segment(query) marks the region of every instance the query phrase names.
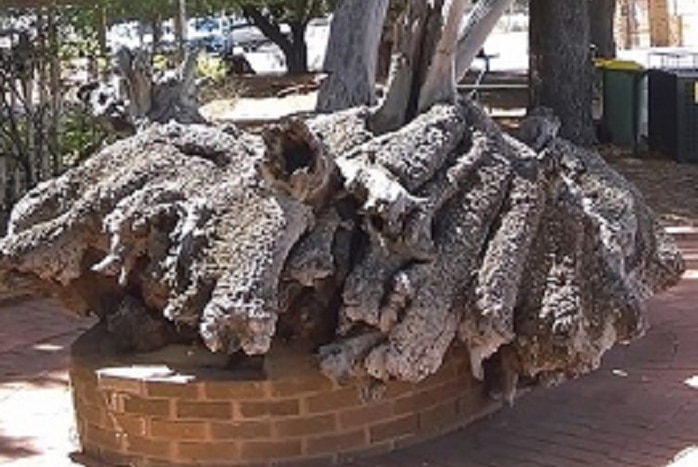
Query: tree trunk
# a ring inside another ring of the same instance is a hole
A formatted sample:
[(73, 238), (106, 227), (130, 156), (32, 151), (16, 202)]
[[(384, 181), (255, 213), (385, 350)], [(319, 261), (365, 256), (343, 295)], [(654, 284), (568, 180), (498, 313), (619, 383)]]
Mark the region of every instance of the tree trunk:
[(512, 4), (514, 0), (479, 0), (474, 7), (461, 34), (458, 44), (458, 50), (456, 60), (456, 78), (458, 82), (463, 78), (477, 54), (483, 46), (487, 38), (501, 17)]
[(377, 78), (379, 82), (386, 82), (389, 77), (393, 50), (395, 46), (395, 41), (398, 33), (397, 26), (401, 16), (407, 7), (408, 0), (389, 0), (388, 10), (384, 21), (378, 53)]
[(384, 83), (389, 76), (392, 51), (394, 46), (394, 35), (385, 33), (382, 37), (379, 45), (376, 78), (377, 82)]
[(106, 7), (100, 6), (97, 11), (96, 16), (96, 25), (97, 39), (99, 50), (100, 59), (101, 58), (107, 59), (109, 56), (107, 35), (108, 27), (108, 23), (107, 12)]
[(407, 8), (399, 22), (399, 27), (393, 54), (387, 93), (380, 107), (374, 115), (372, 123), (374, 130), (380, 133), (397, 129), (416, 116), (419, 102), (419, 95), (426, 77), (441, 33), (443, 0), (432, 2), (425, 0), (410, 0)]
[(421, 113), (437, 103), (455, 103), (457, 94), (455, 69), (456, 65), (457, 46), (459, 39), (460, 27), (466, 6), (466, 0), (451, 0), (443, 31), (431, 62), (430, 67), (419, 95), (418, 109)]
[(61, 82), (61, 61), (59, 56), (60, 40), (58, 31), (57, 6), (49, 6), (47, 23), (50, 58), (49, 69), (50, 79), (51, 101), (51, 121), (49, 133), (49, 142), (53, 155), (53, 169), (54, 175), (63, 171), (63, 163), (62, 156), (59, 152), (61, 132), (62, 95)]
[(152, 39), (152, 48), (153, 54), (157, 53), (160, 47), (162, 36), (162, 22), (161, 17), (158, 13), (151, 21)]
[(590, 31), (591, 43), (595, 48), (597, 57), (612, 58), (616, 57), (616, 44), (614, 35), (614, 31), (616, 4), (617, 0), (590, 0), (589, 4), (590, 20)]
[(39, 102), (38, 106), (39, 110), (38, 114), (34, 120), (34, 124), (37, 128), (36, 141), (36, 155), (38, 162), (36, 169), (38, 176), (38, 180), (43, 180), (52, 176), (50, 154), (47, 137), (48, 131), (50, 124), (50, 101), (49, 97), (50, 93), (49, 60), (50, 60), (48, 34), (48, 12), (43, 9), (36, 10), (37, 34), (36, 40), (41, 54), (38, 64), (38, 98)]
[(186, 4), (186, 0), (178, 0), (178, 6), (174, 21), (174, 30), (177, 48), (177, 60), (180, 61), (184, 60), (186, 49), (187, 11)]
[[(144, 122), (154, 122), (165, 123), (172, 120), (182, 123), (202, 123), (207, 122), (199, 112), (196, 97), (195, 66), (198, 55), (197, 51), (191, 52), (180, 65), (173, 77), (167, 76), (163, 79), (154, 79), (150, 56), (142, 50), (133, 53), (124, 48), (117, 53), (117, 63), (121, 74), (124, 78), (125, 90), (129, 104), (128, 115), (115, 120), (116, 126), (135, 127)], [(100, 116), (97, 109), (93, 109), (95, 115)], [(101, 105), (101, 108), (109, 106)]]
[(375, 85), (377, 58), (382, 27), (389, 2), (388, 0), (373, 0), (367, 4), (364, 0), (344, 0), (336, 10), (332, 21), (330, 37), (325, 58), (324, 69), (328, 76), (321, 86), (318, 98), (317, 110), (321, 112), (329, 112), (362, 105), (375, 105)]
[(291, 31), (291, 40), (289, 45), (286, 49), (282, 49), (285, 56), (288, 74), (293, 75), (308, 74), (308, 68), (307, 45), (305, 39), (305, 34), (307, 27), (307, 22), (303, 21), (294, 21), (289, 23)]
[(397, 38), (388, 93), (374, 119), (374, 128), (378, 131), (394, 130), (434, 103), (454, 101), (456, 93), (455, 85), (466, 72), (475, 56), (496, 24), (513, 0), (482, 0), (478, 2), (463, 29), (459, 27), (462, 19), (465, 2), (451, 1), (448, 6), (450, 11), (446, 16), (446, 26), (442, 32), (442, 15), (443, 1), (429, 2), (422, 0), (411, 0), (404, 16), (402, 25), (403, 37)]
[(242, 7), (243, 15), (258, 28), (267, 38), (280, 47), (284, 55), (286, 62), (288, 74), (304, 74), (308, 72), (307, 55), (307, 45), (305, 41), (305, 33), (307, 26), (307, 19), (288, 22), (291, 29), (291, 36), (290, 38), (281, 31), (280, 26), (273, 18), (257, 7), (246, 5)]
[(596, 141), (591, 110), (593, 77), (593, 71), (590, 53), (590, 32), (588, 8), (586, 2), (575, 0), (532, 0), (530, 4), (530, 68), (529, 72), (530, 92), (530, 108), (549, 107), (560, 117), (562, 123), (561, 130), (562, 136), (580, 145), (589, 145)]

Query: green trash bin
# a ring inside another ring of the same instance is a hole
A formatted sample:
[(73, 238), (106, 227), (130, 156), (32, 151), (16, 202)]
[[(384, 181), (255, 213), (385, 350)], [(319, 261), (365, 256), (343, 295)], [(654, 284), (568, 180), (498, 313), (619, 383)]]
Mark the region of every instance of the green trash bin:
[(646, 73), (645, 69), (640, 65), (634, 62), (618, 60), (603, 60), (596, 63), (601, 73), (602, 79), (602, 112), (601, 125), (602, 135), (610, 142), (619, 146), (631, 147), (635, 148), (639, 140), (641, 107), (643, 103), (642, 94), (642, 83)]

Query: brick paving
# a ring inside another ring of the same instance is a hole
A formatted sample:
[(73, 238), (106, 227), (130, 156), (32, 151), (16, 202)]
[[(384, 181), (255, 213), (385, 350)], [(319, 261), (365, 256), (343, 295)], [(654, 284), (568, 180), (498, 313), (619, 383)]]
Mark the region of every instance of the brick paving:
[(78, 335), (90, 326), (90, 322), (57, 311), (58, 306), (50, 301), (11, 299), (0, 302), (0, 464), (15, 467), (69, 467), (78, 466), (68, 458), (68, 454), (76, 449), (67, 371), (69, 346)]
[[(624, 467), (698, 467), (698, 285), (698, 234), (675, 231), (688, 258), (690, 270), (678, 286), (651, 301), (649, 305), (652, 327), (646, 337), (628, 347), (619, 347), (608, 353), (600, 371), (549, 390), (535, 390), (522, 397), (514, 408), (504, 409), (453, 434), (390, 455), (354, 462), (355, 467), (535, 467), (613, 466)], [(76, 447), (67, 374), (68, 346), (90, 323), (56, 311), (52, 302), (14, 299), (0, 303), (0, 464), (15, 467), (77, 467), (68, 456)]]

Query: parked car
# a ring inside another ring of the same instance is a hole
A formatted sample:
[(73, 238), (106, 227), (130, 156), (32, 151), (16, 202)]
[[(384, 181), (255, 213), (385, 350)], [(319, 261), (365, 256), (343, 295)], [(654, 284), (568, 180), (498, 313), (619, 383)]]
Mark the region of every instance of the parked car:
[(231, 32), (235, 23), (234, 19), (225, 16), (215, 17), (192, 18), (188, 21), (187, 38), (190, 46), (204, 49), (210, 53), (221, 54), (231, 46)]

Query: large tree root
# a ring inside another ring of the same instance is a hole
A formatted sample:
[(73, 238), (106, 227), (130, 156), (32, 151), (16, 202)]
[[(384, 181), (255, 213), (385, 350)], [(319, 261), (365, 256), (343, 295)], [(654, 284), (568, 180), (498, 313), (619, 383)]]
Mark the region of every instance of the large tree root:
[[(437, 371), (454, 339), (463, 340), (470, 353), (473, 375), (487, 378), (493, 363), (502, 367), (504, 394), (510, 399), (519, 375), (543, 382), (596, 369), (602, 354), (616, 342), (629, 340), (645, 332), (643, 304), (649, 296), (677, 282), (683, 267), (681, 257), (636, 190), (594, 154), (557, 138), (555, 118), (542, 112), (524, 125), (526, 144), (506, 135), (474, 105), (437, 105), (397, 131), (373, 135), (370, 110), (356, 109), (305, 121), (289, 121), (267, 129), (261, 136), (203, 126), (157, 125), (112, 146), (65, 175), (34, 190), (14, 210), (8, 236), (0, 241), (0, 272), (8, 284), (15, 275), (27, 280), (41, 292), (58, 293), (78, 312), (99, 314), (126, 348), (147, 349), (175, 339), (199, 339), (213, 351), (264, 355), (276, 339), (301, 339), (317, 349), (323, 373), (340, 382), (357, 375), (418, 381)], [(140, 318), (149, 325), (134, 326)]]

